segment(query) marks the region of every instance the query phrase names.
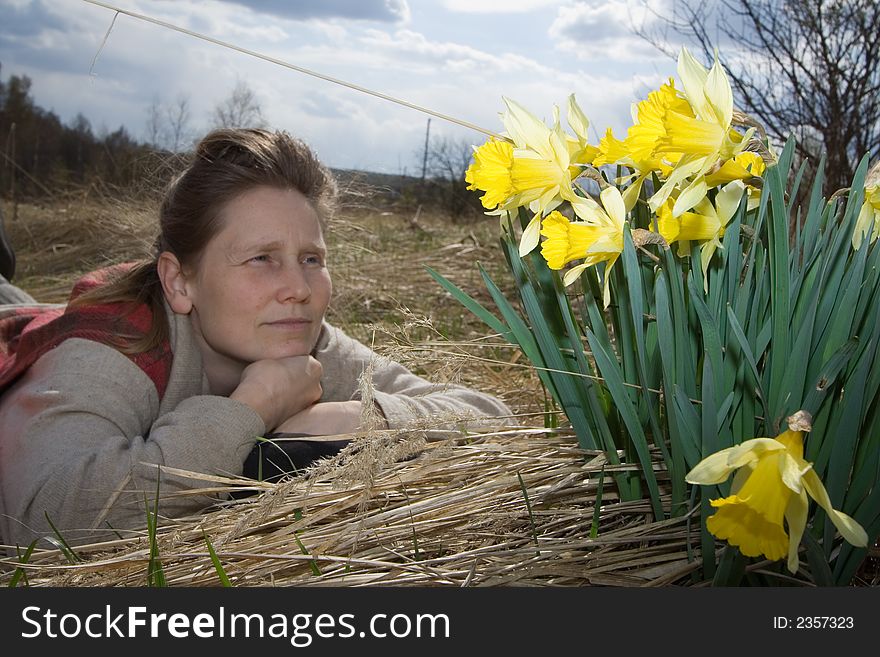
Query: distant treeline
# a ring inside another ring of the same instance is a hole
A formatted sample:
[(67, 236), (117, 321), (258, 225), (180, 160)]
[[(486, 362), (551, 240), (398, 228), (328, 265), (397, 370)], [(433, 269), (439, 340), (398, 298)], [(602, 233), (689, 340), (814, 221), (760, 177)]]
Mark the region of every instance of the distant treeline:
[(66, 126), (55, 113), (37, 106), (30, 94), (32, 81), (26, 76), (11, 75), (5, 82), (0, 75), (0, 197), (19, 200), (52, 196), (62, 191), (97, 182), (108, 186), (138, 187), (146, 174), (155, 172), (169, 155), (156, 152), (154, 148), (133, 138), (123, 126), (108, 134), (95, 135), (88, 119), (80, 113)]

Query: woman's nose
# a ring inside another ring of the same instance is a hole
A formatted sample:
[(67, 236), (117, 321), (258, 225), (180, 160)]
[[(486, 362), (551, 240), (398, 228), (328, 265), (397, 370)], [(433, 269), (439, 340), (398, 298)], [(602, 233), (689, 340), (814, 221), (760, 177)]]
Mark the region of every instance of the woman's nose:
[(299, 302), (307, 301), (311, 295), (311, 289), (306, 276), (298, 263), (283, 268), (281, 276), (281, 284), (278, 291), (279, 301), (284, 302), (290, 301)]

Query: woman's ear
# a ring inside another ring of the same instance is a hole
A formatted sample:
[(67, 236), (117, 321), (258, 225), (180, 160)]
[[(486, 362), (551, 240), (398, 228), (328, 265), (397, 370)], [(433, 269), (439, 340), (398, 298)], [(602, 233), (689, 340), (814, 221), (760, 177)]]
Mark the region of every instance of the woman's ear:
[(173, 312), (185, 315), (191, 312), (193, 305), (193, 301), (187, 287), (187, 278), (177, 257), (172, 253), (165, 251), (160, 254), (157, 263), (157, 269), (165, 297)]

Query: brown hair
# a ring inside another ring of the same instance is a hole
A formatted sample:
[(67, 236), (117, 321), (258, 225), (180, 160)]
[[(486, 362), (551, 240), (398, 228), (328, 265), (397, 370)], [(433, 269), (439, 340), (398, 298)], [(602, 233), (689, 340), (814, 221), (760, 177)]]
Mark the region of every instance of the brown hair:
[(108, 303), (149, 304), (153, 318), (151, 330), (145, 336), (126, 341), (118, 347), (126, 353), (140, 353), (152, 349), (167, 339), (168, 331), (163, 292), (157, 269), (158, 255), (164, 251), (174, 254), (183, 265), (195, 267), (207, 243), (222, 229), (221, 210), (231, 201), (243, 193), (260, 186), (297, 190), (310, 201), (324, 229), (335, 211), (337, 187), (334, 177), (306, 144), (283, 131), (270, 131), (259, 129), (219, 129), (209, 133), (198, 143), (188, 165), (170, 184), (164, 196), (160, 211), (159, 232), (152, 259), (142, 261), (109, 283), (72, 301), (72, 307)]

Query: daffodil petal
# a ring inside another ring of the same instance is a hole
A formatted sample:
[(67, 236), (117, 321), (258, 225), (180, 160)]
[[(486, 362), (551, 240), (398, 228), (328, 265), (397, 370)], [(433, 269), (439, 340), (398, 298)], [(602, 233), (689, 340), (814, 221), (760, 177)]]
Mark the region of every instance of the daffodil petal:
[(806, 490), (801, 489), (799, 493), (794, 494), (790, 499), (785, 512), (785, 517), (788, 524), (789, 541), (788, 561), (787, 565), (790, 572), (794, 573), (797, 572), (799, 564), (798, 553), (800, 543), (806, 526), (808, 515), (808, 502)]
[(568, 96), (568, 106), (567, 119), (569, 125), (582, 143), (586, 143), (588, 139), (589, 120), (588, 119), (576, 101), (574, 92)]
[(794, 492), (799, 494), (803, 489), (802, 482), (802, 478), (806, 471), (810, 470), (812, 466), (804, 461), (800, 461), (787, 452), (780, 460), (780, 474), (785, 485)]
[(716, 249), (716, 245), (714, 241), (709, 241), (700, 246), (701, 265), (704, 281), (704, 292), (708, 294), (708, 269)]
[(857, 547), (867, 547), (868, 539), (867, 534), (861, 525), (845, 513), (835, 510), (824, 486), (815, 472), (812, 468), (803, 475), (802, 480), (807, 492), (825, 511), (829, 518), (846, 541)]
[(754, 463), (747, 463), (734, 473), (733, 481), (732, 479), (730, 490), (731, 495), (737, 495), (743, 485), (752, 473), (754, 469)]
[(737, 180), (726, 185), (720, 190), (715, 199), (716, 211), (722, 226), (726, 226), (734, 216), (738, 208), (743, 195), (745, 192), (745, 187), (741, 181)]
[(663, 205), (680, 183), (696, 172), (701, 170), (706, 163), (706, 156), (686, 156), (681, 159), (676, 167), (670, 174), (667, 179), (660, 188), (649, 200), (649, 206), (652, 211), (656, 212), (659, 207)]
[(769, 438), (755, 438), (744, 442), (739, 445), (716, 452), (705, 458), (688, 473), (685, 478), (688, 483), (707, 485), (720, 483), (724, 481), (732, 471), (758, 459), (764, 452), (782, 450), (786, 449), (779, 441)]
[(540, 239), (540, 232), (541, 226), (540, 215), (536, 214), (523, 231), (519, 246), (519, 253), (520, 257), (524, 257), (538, 246)]
[(585, 270), (592, 265), (588, 263), (584, 263), (576, 266), (566, 271), (563, 277), (563, 284), (567, 287), (574, 283), (581, 275)]
[(553, 155), (553, 161), (558, 165), (560, 169), (564, 169), (568, 168), (570, 161), (569, 151), (564, 138), (564, 134), (560, 135), (561, 131), (553, 131), (550, 133), (549, 140)]
[(852, 237), (852, 245), (854, 250), (858, 250), (864, 238), (870, 234), (873, 227), (874, 214), (872, 206), (867, 201), (862, 204)]
[(609, 217), (614, 221), (617, 226), (622, 227), (625, 221), (626, 211), (626, 207), (620, 191), (615, 187), (608, 187), (600, 192), (600, 198), (605, 209)]
[(643, 183), (647, 175), (647, 172), (638, 176), (635, 180), (624, 192), (622, 196), (624, 201), (625, 209), (628, 212), (634, 208), (638, 200)]
[(599, 205), (591, 198), (587, 198), (578, 196), (572, 201), (570, 203), (576, 215), (580, 218), (586, 221), (594, 221), (601, 211)]
[(508, 110), (501, 117), (502, 122), (518, 148), (528, 148), (535, 151), (547, 160), (552, 159), (552, 152), (549, 141), (550, 129), (541, 121), (516, 102), (507, 98), (502, 98)]
[(610, 304), (610, 274), (618, 256), (616, 255), (607, 261), (607, 263), (604, 274), (603, 291), (603, 306), (606, 310)]
[(714, 112), (716, 121), (722, 125), (729, 126), (732, 120), (733, 100), (730, 84), (726, 74), (716, 56), (715, 61), (706, 79), (705, 92), (706, 97)]
[(682, 48), (678, 58), (677, 71), (679, 78), (682, 82), (685, 95), (697, 114), (704, 118), (707, 111), (704, 92), (708, 74), (706, 70), (689, 52), (686, 48)]
[(673, 216), (678, 217), (695, 206), (705, 198), (708, 190), (704, 176), (700, 176), (690, 183), (680, 194), (673, 206)]

